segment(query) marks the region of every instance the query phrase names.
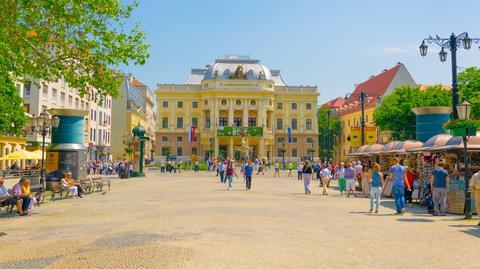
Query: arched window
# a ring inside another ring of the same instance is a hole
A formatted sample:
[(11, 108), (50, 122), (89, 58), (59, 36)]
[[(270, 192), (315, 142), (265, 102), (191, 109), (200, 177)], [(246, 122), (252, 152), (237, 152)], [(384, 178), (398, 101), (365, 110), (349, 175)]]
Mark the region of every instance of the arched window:
[(255, 106), (256, 105), (256, 101), (255, 100), (251, 100), (251, 106)]
[(237, 100), (236, 103), (237, 106), (240, 106), (241, 104), (241, 100)]
[(227, 103), (227, 102), (224, 98), (221, 102), (222, 105), (226, 105)]

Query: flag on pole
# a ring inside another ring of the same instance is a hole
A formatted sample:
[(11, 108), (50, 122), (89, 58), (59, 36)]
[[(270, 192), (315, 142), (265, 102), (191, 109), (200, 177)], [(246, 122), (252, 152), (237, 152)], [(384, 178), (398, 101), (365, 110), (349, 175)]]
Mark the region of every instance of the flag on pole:
[(190, 126), (189, 128), (188, 135), (188, 141), (190, 142), (194, 142), (195, 138), (195, 128), (194, 126)]
[(288, 127), (287, 129), (288, 135), (288, 142), (292, 142), (292, 128)]

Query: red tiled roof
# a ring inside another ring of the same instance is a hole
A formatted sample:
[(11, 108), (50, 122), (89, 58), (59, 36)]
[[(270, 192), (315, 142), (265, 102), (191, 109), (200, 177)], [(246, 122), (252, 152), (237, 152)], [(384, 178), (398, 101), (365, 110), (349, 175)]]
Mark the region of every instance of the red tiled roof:
[(146, 85), (139, 81), (134, 78), (132, 78), (132, 84), (136, 87), (147, 87)]
[(381, 73), (377, 75), (372, 77), (364, 82), (357, 85), (355, 89), (350, 98), (351, 99), (358, 100), (362, 91), (366, 92), (368, 96), (373, 97), (383, 96), (394, 78), (401, 66), (400, 62), (399, 64), (390, 69), (386, 70)]
[(343, 97), (339, 97), (332, 100), (321, 105), (321, 108), (327, 107), (330, 108), (339, 108), (345, 104), (345, 99)]

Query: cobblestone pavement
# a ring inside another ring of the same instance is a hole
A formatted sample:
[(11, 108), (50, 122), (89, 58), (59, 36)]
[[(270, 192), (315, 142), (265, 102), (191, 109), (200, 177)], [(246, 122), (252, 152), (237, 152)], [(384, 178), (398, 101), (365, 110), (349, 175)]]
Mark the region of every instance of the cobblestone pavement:
[(254, 176), (251, 191), (245, 191), (242, 179), (234, 180), (233, 191), (226, 191), (226, 187), (212, 174), (205, 172), (161, 175), (158, 171), (150, 171), (147, 177), (124, 180), (112, 180), (112, 190), (103, 195), (99, 192), (88, 195), (83, 199), (67, 199), (46, 203), (26, 217), (15, 217), (0, 211), (0, 231), (7, 234), (0, 237), (0, 268), (236, 268), (480, 268), (480, 229), (475, 226), (477, 221), (465, 221), (460, 216), (432, 217), (425, 214), (422, 208), (412, 207), (404, 216), (393, 216), (393, 201), (384, 200), (379, 215), (368, 215), (369, 199), (341, 197), (335, 189), (328, 197), (321, 196), (318, 181), (314, 181), (311, 196), (303, 195), (303, 183), (289, 177), (273, 178), (271, 170), (265, 176)]

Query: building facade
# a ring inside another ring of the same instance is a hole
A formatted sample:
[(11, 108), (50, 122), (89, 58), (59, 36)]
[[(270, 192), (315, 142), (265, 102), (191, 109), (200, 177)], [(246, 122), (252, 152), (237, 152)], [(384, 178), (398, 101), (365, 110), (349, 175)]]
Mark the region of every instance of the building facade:
[(127, 157), (125, 144), (127, 135), (131, 134), (133, 128), (139, 124), (147, 130), (147, 134), (151, 140), (146, 142), (145, 156), (151, 156), (150, 150), (152, 149), (153, 134), (155, 129), (154, 101), (154, 94), (146, 85), (135, 79), (134, 74), (129, 74), (124, 77), (119, 91), (119, 95), (112, 103), (112, 139), (111, 150), (114, 159), (119, 159)]
[(380, 103), (383, 97), (392, 93), (395, 88), (409, 85), (413, 87), (417, 85), (413, 78), (405, 66), (401, 63), (397, 63), (395, 66), (389, 69), (385, 69), (379, 74), (372, 76), (367, 80), (355, 86), (353, 93), (345, 98), (344, 102), (340, 107), (336, 107), (334, 116), (339, 118), (341, 122), (341, 134), (335, 147), (335, 159), (344, 160), (348, 154), (357, 150), (361, 145), (359, 142), (359, 132), (361, 124), (361, 104), (360, 97), (362, 92), (366, 93), (364, 104), (365, 125), (368, 130), (365, 135), (366, 144), (385, 143), (391, 138), (389, 132), (378, 132), (378, 128), (374, 124), (374, 112)]
[[(251, 158), (258, 157), (270, 159), (283, 156), (296, 159), (307, 156), (307, 148), (318, 148), (318, 133), (316, 111), (318, 94), (316, 86), (288, 86), (278, 70), (270, 70), (259, 61), (242, 56), (229, 56), (203, 68), (193, 68), (184, 85), (157, 85), (157, 116), (156, 151), (157, 156), (175, 156), (187, 159), (194, 155), (204, 159), (211, 155), (216, 156), (239, 158), (240, 153), (235, 149), (243, 142), (239, 131), (245, 128)], [(288, 142), (288, 131), (291, 127), (291, 142)], [(193, 128), (194, 136), (190, 135)]]
[[(102, 103), (98, 104), (94, 101), (96, 93), (94, 89), (87, 90), (86, 96), (80, 96), (77, 90), (71, 87), (62, 80), (55, 82), (46, 82), (35, 80), (29, 83), (19, 84), (22, 88), (24, 107), (26, 112), (33, 116), (37, 116), (43, 111), (56, 108), (76, 109), (89, 111), (89, 116), (85, 116), (85, 145), (88, 150), (88, 158), (93, 159), (101, 159), (105, 160), (110, 158), (110, 143), (111, 131), (110, 124), (112, 99), (109, 96), (105, 97)], [(40, 149), (42, 138), (39, 134), (29, 134), (27, 137), (27, 149), (31, 150)], [(50, 143), (50, 138), (46, 137), (46, 144)]]

